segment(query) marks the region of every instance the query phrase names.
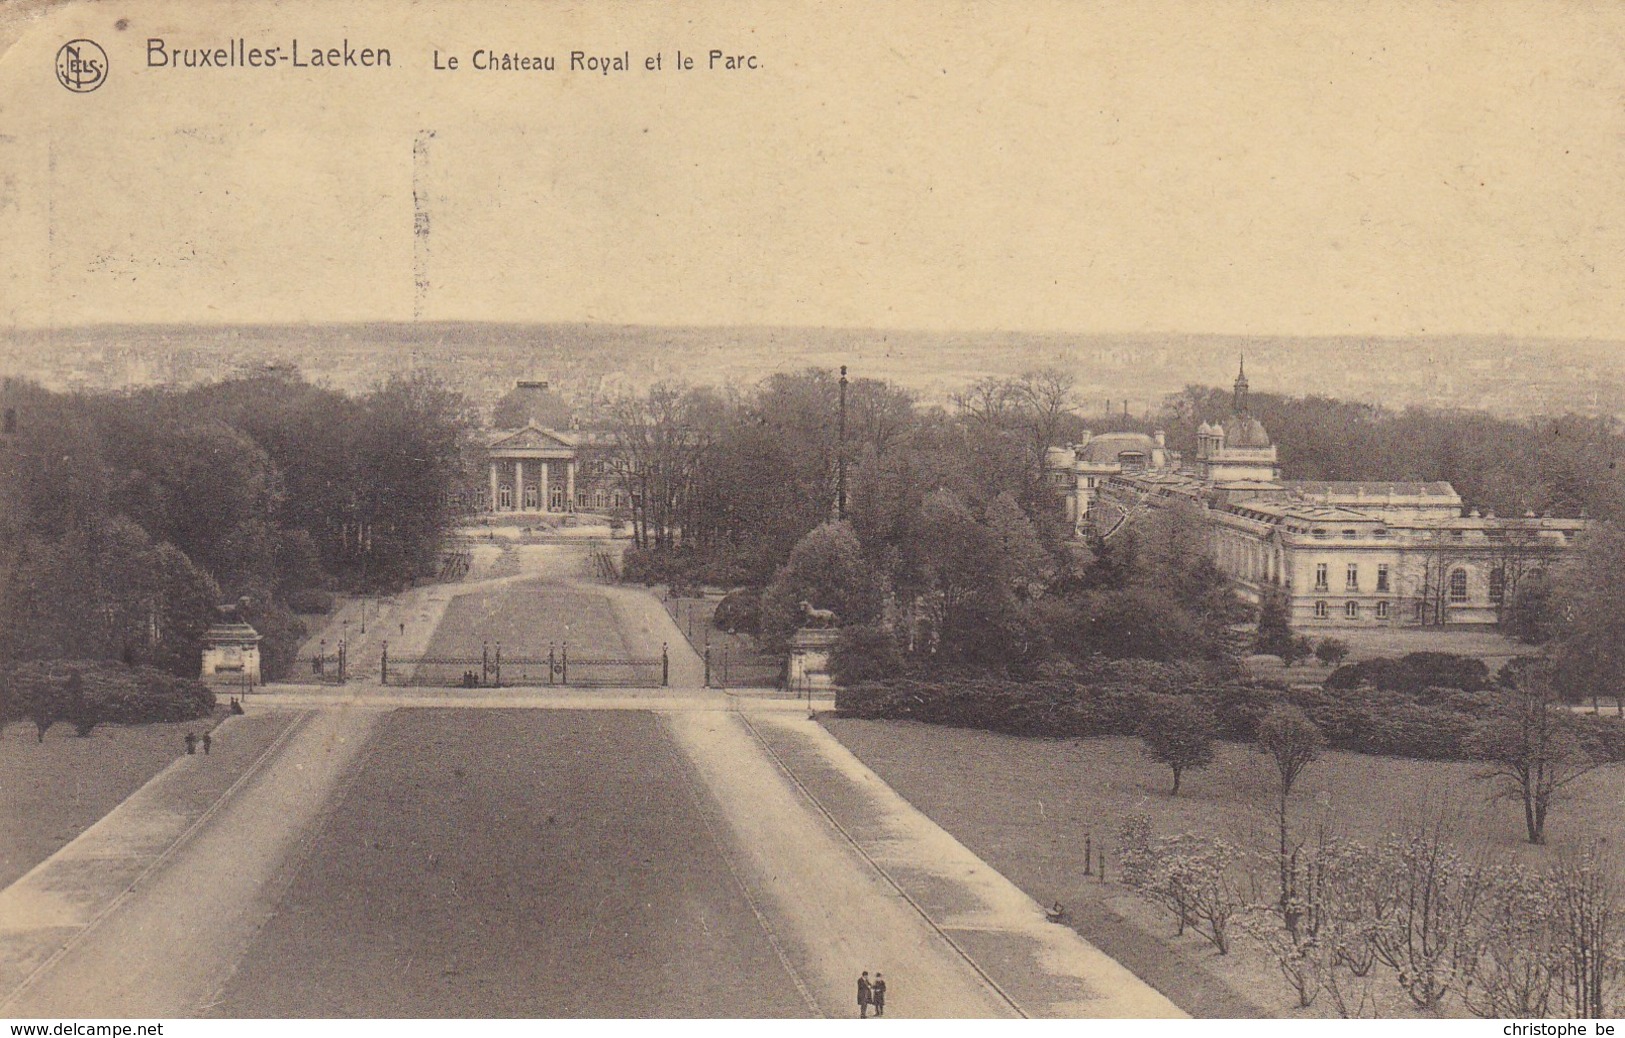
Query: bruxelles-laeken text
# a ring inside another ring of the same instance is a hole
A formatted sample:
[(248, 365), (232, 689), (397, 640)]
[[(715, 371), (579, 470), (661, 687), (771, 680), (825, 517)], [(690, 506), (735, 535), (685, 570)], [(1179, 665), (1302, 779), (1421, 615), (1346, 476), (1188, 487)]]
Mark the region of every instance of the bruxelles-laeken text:
[(249, 46), (245, 38), (238, 38), (218, 47), (170, 47), (164, 38), (148, 38), (147, 43), (147, 68), (275, 68), (279, 66), (302, 68), (380, 68), (393, 66), (391, 52), (388, 48), (353, 45), (347, 37), (333, 45), (313, 45), (295, 38), (287, 45)]

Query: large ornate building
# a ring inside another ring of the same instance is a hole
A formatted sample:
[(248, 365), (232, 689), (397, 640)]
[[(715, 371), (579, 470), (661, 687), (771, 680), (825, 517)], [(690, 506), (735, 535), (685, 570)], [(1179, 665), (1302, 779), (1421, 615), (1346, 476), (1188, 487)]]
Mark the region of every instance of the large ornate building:
[(466, 504), (477, 512), (520, 513), (612, 512), (628, 507), (625, 490), (611, 477), (611, 444), (609, 434), (595, 431), (544, 429), (532, 424), (519, 429), (497, 430), (487, 434), (485, 479)]
[(492, 421), (499, 426), (484, 433), (484, 460), (475, 482), (454, 498), (453, 505), (466, 512), (522, 515), (577, 512), (614, 513), (626, 511), (630, 505), (624, 479), (617, 478), (613, 434), (603, 429), (582, 429), (571, 407), (545, 380), (519, 380), (493, 413)]
[(1520, 585), (1552, 564), (1587, 525), (1586, 519), (1543, 516), (1499, 517), (1467, 509), (1451, 484), (1443, 482), (1324, 482), (1279, 480), (1276, 445), (1249, 409), (1245, 373), (1236, 379), (1232, 415), (1220, 424), (1199, 426), (1193, 464), (1185, 468), (1163, 445), (1163, 435), (1114, 434), (1050, 453), (1050, 476), (1078, 527), (1109, 539), (1152, 510), (1183, 505), (1202, 521), (1213, 556), (1244, 596), (1255, 601), (1274, 590), (1287, 596), (1292, 624), (1301, 628), (1497, 624), (1516, 599)]

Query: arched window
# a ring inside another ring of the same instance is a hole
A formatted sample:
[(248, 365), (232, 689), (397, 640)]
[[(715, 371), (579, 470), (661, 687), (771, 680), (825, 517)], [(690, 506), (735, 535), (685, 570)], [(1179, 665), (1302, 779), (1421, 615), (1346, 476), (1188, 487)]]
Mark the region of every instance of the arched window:
[(525, 487), (524, 495), (525, 509), (528, 511), (535, 511), (539, 506), (538, 488), (533, 484)]
[(1503, 602), (1505, 591), (1505, 574), (1503, 569), (1497, 567), (1489, 574), (1488, 592), (1490, 601), (1498, 606)]
[(499, 507), (505, 510), (513, 507), (513, 488), (507, 484), (502, 484), (499, 489), (498, 499), (499, 501)]
[(1385, 620), (1389, 618), (1389, 603), (1386, 601), (1379, 601), (1376, 606), (1376, 618)]
[(606, 497), (606, 493), (601, 487), (593, 492), (594, 500), (594, 507), (600, 510), (605, 509), (607, 504)]
[(555, 511), (564, 509), (564, 492), (561, 486), (555, 485), (550, 487), (549, 497), (550, 509)]
[(1449, 575), (1449, 602), (1454, 603), (1465, 603), (1468, 599), (1468, 577), (1465, 568), (1456, 568)]
[(1345, 603), (1345, 616), (1349, 619), (1357, 619), (1359, 616), (1359, 604), (1354, 601), (1349, 601)]
[(1317, 600), (1314, 604), (1314, 616), (1319, 619), (1329, 618), (1329, 608), (1327, 602), (1323, 600)]

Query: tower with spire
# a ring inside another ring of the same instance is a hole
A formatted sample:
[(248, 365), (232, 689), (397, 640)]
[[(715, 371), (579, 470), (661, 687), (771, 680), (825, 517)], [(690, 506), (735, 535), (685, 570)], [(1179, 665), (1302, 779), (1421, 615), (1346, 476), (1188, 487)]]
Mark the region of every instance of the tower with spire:
[(1248, 395), (1249, 385), (1245, 372), (1245, 359), (1243, 354), (1233, 389), (1232, 414), (1220, 423), (1202, 423), (1197, 431), (1196, 469), (1202, 478), (1218, 482), (1272, 482), (1278, 479), (1277, 450), (1261, 422), (1251, 415)]

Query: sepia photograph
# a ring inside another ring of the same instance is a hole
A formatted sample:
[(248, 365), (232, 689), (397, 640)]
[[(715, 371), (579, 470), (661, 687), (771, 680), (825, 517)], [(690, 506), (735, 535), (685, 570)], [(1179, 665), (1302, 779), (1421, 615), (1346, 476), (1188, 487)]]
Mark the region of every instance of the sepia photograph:
[(1625, 1014), (1625, 4), (1360, 2), (631, 0), (12, 0), (0, 3), (0, 1013), (16, 1035), (245, 1033), (251, 1022), (486, 1021), (1024, 1020), (1419, 1021), (1529, 1035)]

